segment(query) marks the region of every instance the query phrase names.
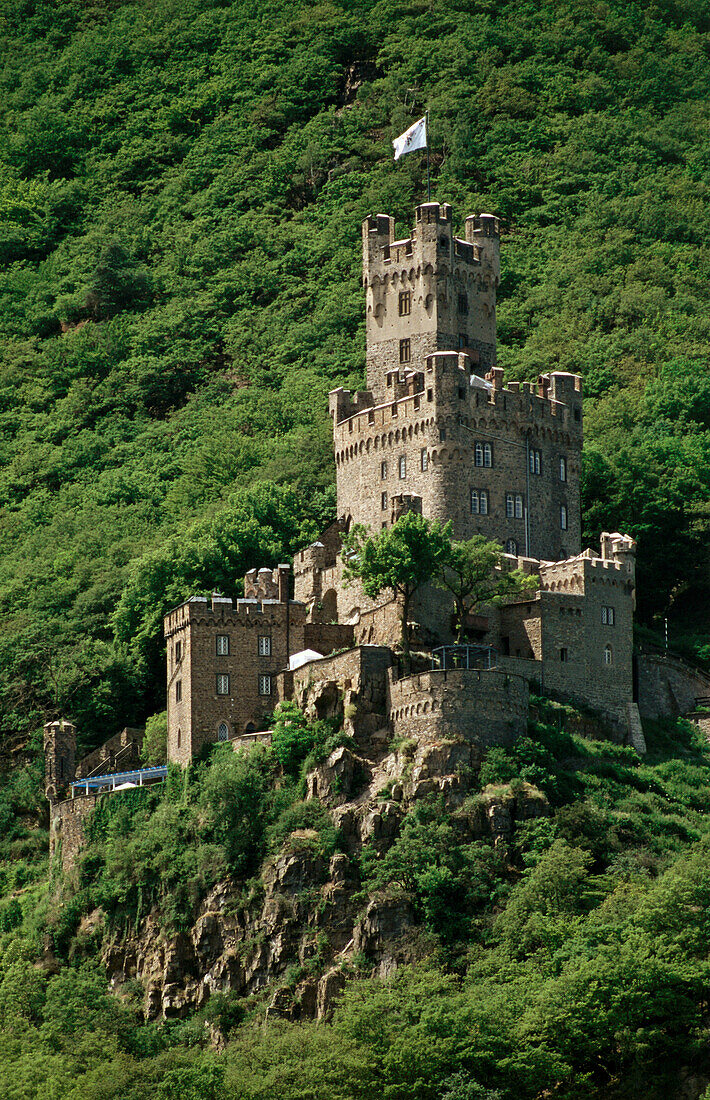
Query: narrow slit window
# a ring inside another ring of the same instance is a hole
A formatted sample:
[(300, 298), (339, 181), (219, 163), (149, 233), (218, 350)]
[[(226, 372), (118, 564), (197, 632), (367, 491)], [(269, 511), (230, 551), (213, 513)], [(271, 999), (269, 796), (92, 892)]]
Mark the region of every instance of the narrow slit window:
[(426, 448), (422, 448), (420, 454), (420, 463), (421, 471), (423, 472), (427, 471), (428, 467), (428, 453)]
[(567, 530), (568, 526), (568, 514), (566, 505), (560, 505), (560, 526), (562, 530)]

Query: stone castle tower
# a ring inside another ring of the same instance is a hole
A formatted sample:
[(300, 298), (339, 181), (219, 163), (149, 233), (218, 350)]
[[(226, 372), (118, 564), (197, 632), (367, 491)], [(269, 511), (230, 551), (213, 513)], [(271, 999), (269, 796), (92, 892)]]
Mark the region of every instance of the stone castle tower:
[(415, 228), (406, 240), (394, 240), (394, 219), (380, 214), (369, 217), (363, 224), (363, 282), (366, 295), (367, 353), (367, 390), (354, 394), (339, 388), (329, 396), (334, 425), (338, 515), (346, 522), (363, 523), (373, 532), (392, 524), (408, 508), (452, 524), (455, 539), (479, 534), (501, 542), (508, 554), (557, 561), (581, 552), (579, 475), (582, 440), (582, 394), (580, 377), (562, 371), (541, 376), (536, 383), (503, 383), (503, 371), (496, 367), (496, 290), (499, 280), (499, 220), (488, 215), (466, 218), (466, 239), (454, 236), (451, 206), (428, 203), (417, 207)]

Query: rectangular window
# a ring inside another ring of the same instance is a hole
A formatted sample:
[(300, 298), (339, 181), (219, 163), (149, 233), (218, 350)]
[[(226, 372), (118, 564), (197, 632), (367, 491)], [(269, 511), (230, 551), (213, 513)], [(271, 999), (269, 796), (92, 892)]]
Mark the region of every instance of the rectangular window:
[(461, 314), (468, 315), (468, 298), (466, 294), (458, 294), (458, 312)]
[(601, 609), (601, 621), (603, 625), (614, 626), (615, 624), (615, 609), (610, 606), (603, 606)]
[(216, 676), (216, 695), (230, 695), (230, 678), (228, 674), (220, 674)]
[(444, 428), (440, 428), (439, 431), (439, 441), (443, 443), (446, 439), (446, 429)]
[(388, 470), (387, 461), (381, 461), (381, 479), (386, 479), (388, 475)]
[(259, 636), (258, 641), (258, 655), (264, 657), (270, 657), (272, 650), (272, 640), (270, 636)]
[(388, 504), (388, 497), (386, 492), (381, 493), (381, 509), (386, 511)]
[(466, 333), (458, 333), (458, 346), (459, 350), (466, 348), (468, 344), (468, 337)]
[(408, 316), (411, 312), (411, 292), (409, 291), (399, 292), (399, 316)]
[(566, 457), (561, 456), (559, 459), (559, 475), (560, 481), (565, 482), (567, 481), (567, 461)]
[(484, 489), (471, 489), (471, 513), (478, 515), (488, 515), (489, 511), (489, 498), (488, 491)]
[(562, 647), (559, 652), (560, 658), (561, 663), (567, 663), (569, 660), (569, 652), (566, 647)]
[(480, 490), (479, 496), (480, 504), (480, 515), (489, 515), (489, 497), (488, 490)]
[(375, 415), (374, 411), (369, 411), (368, 414), (368, 424), (374, 424), (375, 422)]
[(427, 399), (428, 403), (433, 401), (433, 390), (428, 388), (427, 393)]
[(175, 684), (175, 699), (176, 703), (181, 702), (182, 698), (182, 684), (181, 680), (177, 680)]
[(483, 464), (485, 468), (492, 468), (492, 447), (490, 443), (485, 443), (483, 446)]
[(515, 514), (515, 501), (514, 494), (510, 493), (506, 493), (506, 518), (514, 518)]
[(406, 476), (406, 455), (399, 456), (399, 478), (403, 480)]
[(531, 449), (529, 452), (529, 469), (531, 474), (537, 475), (541, 475), (541, 451), (538, 449)]
[(271, 675), (260, 675), (258, 680), (259, 692), (259, 696), (270, 696), (272, 693), (272, 679)]
[(484, 463), (484, 457), (483, 444), (477, 441), (474, 446), (474, 462), (476, 467), (483, 467)]
[(421, 471), (424, 472), (428, 469), (428, 453), (426, 448), (423, 448), (420, 453), (420, 461)]
[(568, 516), (567, 509), (566, 505), (560, 505), (560, 526), (562, 530), (567, 530), (568, 526)]
[(409, 338), (399, 340), (399, 360), (400, 364), (409, 363), (411, 360), (411, 343)]
[(523, 518), (523, 498), (521, 494), (516, 494), (515, 499), (515, 518)]
[(230, 651), (229, 640), (229, 635), (216, 635), (216, 656), (228, 656)]
[(179, 664), (182, 658), (182, 642), (178, 640), (175, 642), (174, 653), (174, 658), (175, 664)]

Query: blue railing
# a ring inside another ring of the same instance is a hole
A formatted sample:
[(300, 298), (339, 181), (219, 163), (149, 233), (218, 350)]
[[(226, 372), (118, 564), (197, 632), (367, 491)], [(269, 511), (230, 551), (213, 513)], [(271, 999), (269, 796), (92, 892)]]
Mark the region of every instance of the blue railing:
[(164, 781), (167, 777), (167, 766), (163, 765), (106, 775), (89, 777), (71, 782), (72, 797), (77, 793), (87, 794), (92, 791), (105, 790), (114, 790), (118, 787), (126, 785), (140, 787), (158, 781)]

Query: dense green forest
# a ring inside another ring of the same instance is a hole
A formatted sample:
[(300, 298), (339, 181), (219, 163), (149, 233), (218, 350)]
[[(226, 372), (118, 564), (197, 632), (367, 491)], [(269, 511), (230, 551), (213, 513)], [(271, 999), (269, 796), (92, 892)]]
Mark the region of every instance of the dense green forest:
[(428, 107), (431, 117), (434, 194), (453, 204), (458, 218), (480, 209), (496, 212), (503, 222), (503, 271), (499, 307), (500, 361), (512, 377), (533, 377), (550, 367), (581, 371), (586, 385), (585, 529), (590, 540), (603, 528), (627, 530), (639, 538), (639, 613), (648, 624), (668, 615), (673, 639), (703, 648), (700, 625), (709, 582), (710, 413), (708, 47), (709, 16), (700, 0), (634, 3), (356, 0), (311, 5), (298, 2), (6, 0), (0, 9), (0, 333), (0, 716), (6, 734), (33, 730), (49, 711), (71, 713), (88, 744), (162, 707), (161, 614), (195, 589), (234, 591), (243, 568), (277, 561), (333, 515), (327, 391), (337, 384), (362, 385), (364, 336), (359, 240), (361, 219), (372, 210), (392, 211), (404, 231), (425, 191), (423, 157), (392, 161), (390, 140)]
[[(362, 890), (407, 889), (419, 909), (424, 962), (386, 983), (354, 981), (331, 1025), (263, 1023), (263, 1006), (215, 996), (201, 1017), (160, 1025), (141, 1022), (138, 999), (108, 994), (95, 938), (81, 931), (81, 919), (99, 906), (114, 933), (151, 898), (177, 927), (217, 875), (252, 875), (292, 828), (307, 821), (326, 853), (339, 843), (327, 821), (304, 807), (297, 772), (275, 793), (272, 755), (215, 759), (158, 793), (122, 797), (96, 821), (77, 894), (49, 877), (38, 731), (46, 718), (64, 712), (77, 723), (84, 748), (164, 708), (161, 615), (195, 590), (236, 593), (244, 569), (284, 559), (334, 517), (328, 389), (364, 383), (364, 317), (360, 278), (360, 220), (386, 210), (405, 232), (426, 187), (422, 157), (392, 161), (390, 140), (428, 109), (431, 120), (433, 195), (464, 215), (485, 209), (503, 220), (498, 359), (510, 378), (533, 378), (549, 368), (579, 371), (585, 382), (584, 529), (590, 542), (604, 529), (628, 531), (638, 539), (639, 616), (649, 632), (668, 617), (672, 644), (699, 661), (709, 661), (710, 547), (710, 14), (702, 0), (324, 0), (0, 0), (0, 733), (6, 770), (0, 790), (0, 1094), (14, 1100), (232, 1100), (524, 1100), (539, 1096), (661, 1098), (708, 1065), (708, 749), (685, 723), (647, 731), (651, 754), (642, 766), (629, 750), (587, 741), (543, 720), (510, 756), (490, 754), (479, 785), (525, 783), (547, 795), (553, 814), (521, 831), (505, 866), (491, 845), (461, 845), (435, 804), (413, 812), (384, 861), (362, 858)], [(206, 1044), (205, 1021), (232, 1038), (220, 1056)]]

